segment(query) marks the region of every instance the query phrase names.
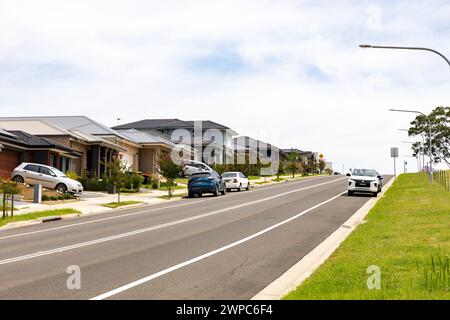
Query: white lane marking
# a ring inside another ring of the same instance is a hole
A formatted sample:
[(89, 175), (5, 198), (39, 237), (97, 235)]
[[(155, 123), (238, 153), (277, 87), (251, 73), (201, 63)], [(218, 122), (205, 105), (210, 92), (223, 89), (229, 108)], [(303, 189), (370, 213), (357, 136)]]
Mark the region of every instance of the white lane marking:
[(155, 279), (176, 270), (199, 261), (234, 247), (255, 238), (292, 221), (313, 210), (323, 205), (332, 201), (341, 196), (345, 192), (341, 192), (335, 196), (314, 206), (278, 223), (249, 236), (237, 241), (202, 255), (186, 261), (163, 270), (125, 285), (92, 298), (89, 300), (102, 300), (110, 297), (145, 283)]
[[(160, 208), (157, 208), (141, 211), (115, 216), (103, 218), (87, 221), (70, 224), (56, 227), (33, 231), (21, 233), (0, 237), (0, 241), (2, 240), (24, 236), (36, 234), (58, 230), (63, 229), (89, 224), (116, 219), (124, 218), (132, 216), (144, 214), (156, 211), (168, 209), (195, 204), (201, 202), (214, 200), (222, 198), (211, 198), (207, 199), (174, 205)], [(260, 189), (254, 190), (251, 193), (265, 190), (269, 190), (280, 186), (280, 185), (268, 187), (266, 186)], [(312, 181), (312, 179), (306, 179), (298, 182)], [(340, 179), (336, 179), (332, 182), (342, 180)], [(103, 214), (112, 213), (113, 212), (107, 212)], [(314, 179), (318, 179), (322, 177), (318, 177)], [(240, 194), (246, 194), (244, 193), (237, 193)]]
[(296, 192), (336, 182), (337, 180), (327, 182), (293, 190), (254, 201), (233, 206), (190, 217), (158, 225), (123, 233), (102, 238), (53, 249), (41, 251), (30, 254), (15, 257), (2, 260), (0, 260), (0, 265), (2, 265), (43, 256), (79, 248), (105, 242), (119, 239), (139, 234), (164, 228), (188, 222), (211, 216), (224, 212), (267, 201)]

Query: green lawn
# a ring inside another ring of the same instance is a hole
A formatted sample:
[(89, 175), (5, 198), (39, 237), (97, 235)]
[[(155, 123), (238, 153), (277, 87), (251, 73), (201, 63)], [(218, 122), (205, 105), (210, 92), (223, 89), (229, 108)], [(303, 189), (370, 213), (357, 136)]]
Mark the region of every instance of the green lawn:
[(261, 178), (260, 176), (254, 176), (250, 175), (249, 177), (248, 175), (248, 180), (257, 180)]
[[(174, 186), (173, 185), (172, 190), (178, 190), (185, 189), (188, 187), (184, 186), (176, 185), (178, 186)], [(159, 191), (168, 191), (168, 186), (160, 186), (162, 187), (158, 188)]]
[(79, 211), (72, 209), (68, 208), (66, 209), (62, 209), (50, 210), (28, 213), (29, 214), (15, 215), (13, 218), (9, 217), (4, 218), (6, 219), (1, 219), (1, 216), (0, 219), (0, 227), (12, 222), (31, 220), (37, 219), (50, 216), (60, 216), (70, 214), (76, 214), (80, 213)]
[(131, 201), (112, 202), (107, 204), (102, 204), (102, 206), (115, 209), (116, 208), (124, 206), (136, 204), (141, 203), (143, 203), (139, 201), (135, 201), (129, 200)]
[(181, 183), (187, 185), (189, 180), (189, 178), (178, 178), (174, 181), (177, 183)]
[[(8, 205), (6, 205), (6, 210), (10, 211), (11, 209), (11, 205), (6, 204)], [(0, 215), (3, 211), (3, 204), (0, 204)], [(14, 211), (21, 210), (19, 209), (15, 207), (14, 206)]]
[[(430, 186), (426, 174), (405, 174), (400, 176), (396, 182), (370, 212), (366, 218), (367, 222), (359, 226), (315, 273), (294, 291), (287, 295), (284, 299), (450, 299), (450, 192), (446, 192), (436, 181)], [(381, 289), (369, 290), (366, 283), (369, 275), (366, 271), (370, 265), (380, 266), (381, 275)]]

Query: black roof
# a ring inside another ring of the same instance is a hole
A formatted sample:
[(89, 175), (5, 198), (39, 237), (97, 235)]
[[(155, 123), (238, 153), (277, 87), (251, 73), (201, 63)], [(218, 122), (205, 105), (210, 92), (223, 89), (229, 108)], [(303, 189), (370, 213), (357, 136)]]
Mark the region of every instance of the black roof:
[(15, 131), (9, 130), (5, 131), (11, 135), (2, 134), (0, 131), (0, 139), (11, 142), (31, 149), (36, 148), (47, 148), (51, 149), (52, 148), (57, 149), (75, 154), (82, 155), (68, 147), (58, 143), (46, 138), (42, 137), (35, 136), (22, 131)]
[(120, 125), (113, 127), (113, 129), (152, 129), (175, 128), (193, 128), (193, 125), (187, 122), (177, 119), (147, 119)]
[[(156, 130), (161, 129), (169, 129), (186, 128), (184, 129), (194, 128), (194, 123), (198, 121), (186, 121), (178, 119), (147, 119), (120, 125), (111, 128), (116, 130), (121, 129), (152, 129)], [(209, 120), (199, 120), (202, 124), (203, 129), (220, 129), (224, 130), (229, 128), (225, 126)]]

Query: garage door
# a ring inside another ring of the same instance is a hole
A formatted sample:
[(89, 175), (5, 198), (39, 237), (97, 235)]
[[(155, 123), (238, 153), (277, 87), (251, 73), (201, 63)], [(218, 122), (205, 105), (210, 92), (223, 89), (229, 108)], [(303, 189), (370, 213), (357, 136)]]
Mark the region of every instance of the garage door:
[(0, 153), (0, 178), (5, 179), (9, 179), (12, 171), (15, 168), (19, 165), (20, 159), (20, 154), (19, 152), (7, 150), (3, 149)]

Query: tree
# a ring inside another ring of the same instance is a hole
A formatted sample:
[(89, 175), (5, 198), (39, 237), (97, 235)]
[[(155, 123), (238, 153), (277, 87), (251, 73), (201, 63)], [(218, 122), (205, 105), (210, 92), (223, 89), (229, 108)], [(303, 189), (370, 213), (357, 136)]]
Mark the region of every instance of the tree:
[(450, 107), (445, 107), (439, 106), (432, 111), (428, 116), (419, 115), (411, 122), (411, 126), (408, 132), (409, 136), (414, 136), (423, 135), (425, 142), (423, 146), (420, 142), (417, 142), (412, 145), (413, 155), (417, 157), (422, 151), (427, 155), (430, 151), (430, 136), (430, 124), (431, 126), (431, 130), (433, 163), (445, 162), (450, 168)]
[(285, 165), (284, 161), (278, 161), (277, 179), (278, 181), (280, 178), (280, 174), (284, 173), (285, 171)]
[(174, 163), (171, 158), (169, 154), (165, 154), (167, 155), (162, 156), (158, 163), (159, 165), (159, 172), (167, 181), (168, 190), (169, 194), (169, 197), (172, 197), (173, 193), (173, 188), (174, 182), (175, 180), (182, 171), (182, 167), (181, 166)]
[(116, 202), (120, 203), (120, 191), (123, 186), (127, 169), (127, 167), (125, 163), (121, 160), (116, 158), (111, 162), (107, 164), (108, 177), (108, 181), (115, 189), (118, 195), (118, 201)]
[(290, 173), (292, 173), (292, 178), (295, 178), (295, 174), (299, 171), (300, 165), (298, 158), (298, 155), (293, 149), (288, 155), (285, 167), (285, 170)]
[(16, 183), (12, 181), (1, 181), (0, 186), (0, 191), (3, 195), (3, 211), (2, 218), (5, 219), (7, 215), (7, 200), (10, 195), (11, 197), (11, 217), (15, 216), (14, 215), (14, 197), (15, 195), (20, 193), (21, 191), (19, 187), (18, 189), (17, 183)]
[(312, 156), (308, 158), (306, 164), (306, 169), (309, 173), (314, 174), (318, 169), (318, 163), (314, 156)]
[(320, 173), (322, 173), (326, 166), (326, 165), (325, 161), (321, 158), (320, 160), (319, 158), (318, 166), (320, 170)]

